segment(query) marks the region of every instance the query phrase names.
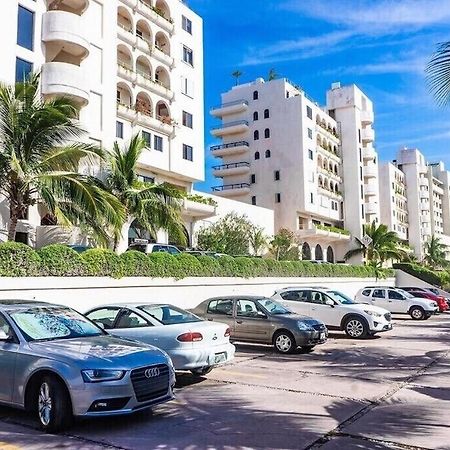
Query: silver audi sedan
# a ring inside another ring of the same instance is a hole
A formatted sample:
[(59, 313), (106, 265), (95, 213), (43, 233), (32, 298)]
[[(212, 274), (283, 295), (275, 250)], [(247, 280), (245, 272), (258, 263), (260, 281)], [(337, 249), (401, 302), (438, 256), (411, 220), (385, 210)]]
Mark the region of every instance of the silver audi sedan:
[(173, 387), (175, 380), (173, 365), (166, 353), (152, 346), (111, 336), (95, 324), (77, 312), (64, 306), (23, 300), (0, 300), (0, 403), (36, 412), (41, 427), (46, 431), (54, 432), (67, 427), (73, 417), (89, 417), (132, 413), (173, 399)]

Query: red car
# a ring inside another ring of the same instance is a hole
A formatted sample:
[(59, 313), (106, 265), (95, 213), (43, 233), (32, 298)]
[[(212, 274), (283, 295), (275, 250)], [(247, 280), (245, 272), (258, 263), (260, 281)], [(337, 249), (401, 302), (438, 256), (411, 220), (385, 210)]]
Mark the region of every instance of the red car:
[(402, 287), (402, 289), (415, 296), (415, 297), (424, 298), (435, 301), (437, 303), (440, 312), (444, 312), (450, 309), (446, 300), (443, 296), (437, 295), (429, 291), (427, 291), (421, 288), (406, 287)]

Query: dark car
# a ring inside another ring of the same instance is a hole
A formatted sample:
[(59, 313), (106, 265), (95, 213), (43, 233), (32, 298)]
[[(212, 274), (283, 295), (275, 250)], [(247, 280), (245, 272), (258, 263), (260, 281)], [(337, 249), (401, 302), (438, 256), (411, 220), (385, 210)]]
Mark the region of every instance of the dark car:
[(311, 351), (316, 345), (324, 343), (327, 339), (328, 332), (324, 322), (294, 313), (273, 299), (257, 296), (227, 296), (212, 298), (204, 301), (191, 311), (196, 314), (207, 319), (227, 323), (231, 329), (231, 336), (232, 341), (250, 342), (274, 345), (275, 349), (281, 353), (292, 353), (300, 346), (304, 351)]
[(413, 287), (402, 287), (403, 290), (408, 292), (416, 297), (424, 298), (435, 301), (437, 303), (440, 312), (444, 312), (448, 310), (449, 306), (446, 300), (443, 296), (436, 294), (428, 290), (423, 288)]

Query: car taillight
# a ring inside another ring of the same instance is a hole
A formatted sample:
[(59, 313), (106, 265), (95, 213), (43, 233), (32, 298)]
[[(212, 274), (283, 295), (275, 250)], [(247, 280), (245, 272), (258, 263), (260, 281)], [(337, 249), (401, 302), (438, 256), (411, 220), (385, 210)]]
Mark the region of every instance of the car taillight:
[(229, 337), (231, 333), (231, 329), (228, 327), (225, 332), (224, 335), (224, 337)]
[(203, 338), (202, 334), (198, 332), (187, 332), (189, 333), (184, 333), (178, 336), (177, 339), (178, 341), (183, 342), (197, 342), (202, 340)]

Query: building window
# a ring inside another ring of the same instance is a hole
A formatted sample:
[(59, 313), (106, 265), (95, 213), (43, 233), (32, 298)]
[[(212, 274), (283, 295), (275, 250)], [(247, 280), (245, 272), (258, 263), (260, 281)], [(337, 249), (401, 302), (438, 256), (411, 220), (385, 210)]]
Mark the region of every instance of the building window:
[(184, 16), (182, 16), (182, 29), (189, 33), (190, 34), (192, 34), (192, 21), (186, 17)]
[(363, 149), (359, 148), (359, 162), (362, 162), (362, 150)]
[(251, 184), (255, 184), (256, 182), (256, 176), (255, 174), (251, 174), (250, 180)]
[(194, 85), (193, 81), (188, 78), (184, 77), (182, 77), (182, 93), (187, 96), (191, 98), (194, 98)]
[(362, 217), (364, 220), (365, 216), (364, 205), (361, 205), (361, 211)]
[(154, 150), (163, 152), (163, 138), (160, 136), (154, 135)]
[(260, 154), (257, 150), (257, 152), (255, 152), (254, 157), (255, 160), (259, 160), (260, 158)]
[(363, 170), (361, 166), (360, 167), (360, 179), (362, 182), (363, 178)]
[(253, 100), (257, 100), (259, 99), (259, 95), (258, 91), (254, 91), (253, 94)]
[(312, 193), (310, 193), (310, 203), (313, 204), (314, 204), (314, 194)]
[(308, 128), (308, 138), (313, 139), (313, 133), (312, 129)]
[(290, 92), (288, 91), (286, 91), (286, 98), (289, 98), (290, 96)]
[(309, 119), (312, 119), (312, 108), (310, 106), (306, 106), (306, 110), (307, 116)]
[(256, 205), (256, 196), (252, 196), (251, 199), (251, 203), (252, 205)]
[(264, 112), (264, 119), (268, 119), (270, 117), (270, 113), (269, 109), (265, 109)]
[(191, 161), (193, 161), (193, 147), (185, 144), (183, 144), (183, 159)]
[(278, 170), (277, 169), (274, 173), (274, 179), (275, 181), (279, 181), (280, 179), (280, 171)]
[(193, 115), (183, 110), (182, 119), (183, 126), (185, 126), (192, 129), (193, 127)]
[(265, 139), (270, 138), (270, 129), (266, 128), (264, 132), (264, 137), (267, 138)]
[(123, 123), (119, 121), (116, 121), (116, 137), (119, 138), (123, 139)]
[(34, 21), (34, 13), (31, 11), (19, 5), (18, 14), (17, 44), (29, 50), (33, 50)]
[(149, 177), (144, 175), (138, 175), (137, 177), (138, 181), (148, 183), (154, 184), (155, 180), (153, 177)]
[(142, 138), (145, 142), (147, 148), (151, 148), (151, 133), (150, 133), (146, 131), (142, 131), (141, 136), (142, 134)]
[(258, 120), (259, 116), (257, 111), (256, 110), (253, 114), (253, 120), (256, 121)]
[(310, 148), (308, 151), (308, 156), (310, 160), (313, 160), (313, 152)]
[(362, 130), (358, 129), (358, 140), (360, 144), (361, 142), (361, 131)]
[(259, 132), (260, 131), (256, 130), (254, 132), (254, 140), (259, 140)]
[(193, 66), (193, 50), (183, 45), (183, 61), (192, 66)]
[(265, 156), (266, 158), (270, 158), (271, 156), (271, 152), (270, 150), (266, 150), (265, 152)]
[(276, 193), (275, 196), (275, 203), (280, 203), (281, 201), (281, 193)]
[(33, 70), (33, 64), (20, 58), (16, 58), (16, 70), (15, 81), (18, 82), (22, 82), (27, 79), (29, 75)]

